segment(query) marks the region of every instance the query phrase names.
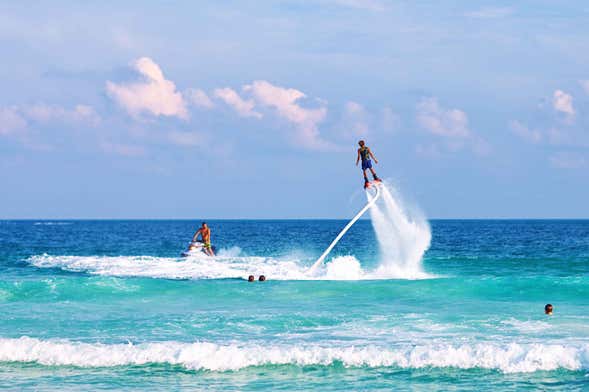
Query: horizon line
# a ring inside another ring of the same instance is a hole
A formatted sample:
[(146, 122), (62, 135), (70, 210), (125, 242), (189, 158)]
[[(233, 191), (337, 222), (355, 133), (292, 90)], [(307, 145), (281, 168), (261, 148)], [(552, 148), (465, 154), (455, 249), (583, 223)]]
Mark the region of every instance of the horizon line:
[[(0, 221), (201, 221), (205, 220), (212, 221), (283, 221), (324, 220), (348, 220), (351, 218), (322, 218), (314, 217), (292, 218), (202, 218), (148, 218), (143, 218), (0, 218)], [(589, 220), (589, 217), (499, 217), (463, 217), (441, 218), (426, 218), (427, 221), (458, 220), (496, 220), (512, 220), (516, 221), (535, 220)], [(358, 220), (370, 220), (370, 218), (362, 218)]]

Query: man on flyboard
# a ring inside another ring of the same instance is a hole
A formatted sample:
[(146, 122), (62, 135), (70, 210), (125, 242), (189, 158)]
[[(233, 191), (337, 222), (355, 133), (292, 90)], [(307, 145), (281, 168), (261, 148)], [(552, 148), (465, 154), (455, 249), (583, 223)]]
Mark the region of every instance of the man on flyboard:
[(361, 159), (362, 168), (364, 179), (364, 189), (368, 188), (371, 184), (368, 179), (366, 171), (370, 170), (374, 179), (374, 182), (381, 182), (372, 166), (371, 157), (377, 165), (378, 161), (371, 151), (369, 147), (366, 146), (364, 140), (360, 140), (358, 143), (360, 147), (357, 151), (357, 155), (356, 166), (357, 166)]

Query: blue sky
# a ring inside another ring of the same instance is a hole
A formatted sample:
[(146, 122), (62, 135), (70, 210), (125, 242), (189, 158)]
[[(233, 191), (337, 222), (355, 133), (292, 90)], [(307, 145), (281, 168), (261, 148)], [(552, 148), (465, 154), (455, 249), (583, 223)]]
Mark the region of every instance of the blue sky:
[(584, 1), (482, 1), (290, 0), (284, 1), (138, 2), (3, 2), (0, 6), (0, 141), (0, 218), (342, 218), (350, 216), (363, 202), (361, 173), (354, 165), (357, 139), (365, 139), (380, 161), (376, 169), (431, 218), (494, 218), (589, 217), (589, 4)]

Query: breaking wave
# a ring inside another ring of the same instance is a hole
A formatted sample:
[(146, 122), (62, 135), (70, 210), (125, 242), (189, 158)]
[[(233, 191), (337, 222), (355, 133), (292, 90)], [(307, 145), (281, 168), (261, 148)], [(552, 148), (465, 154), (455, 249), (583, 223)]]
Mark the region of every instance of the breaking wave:
[(522, 345), (515, 343), (504, 345), (493, 344), (416, 346), (397, 348), (370, 346), (329, 347), (316, 345), (301, 345), (265, 346), (258, 344), (232, 344), (222, 345), (204, 342), (187, 343), (175, 342), (164, 342), (136, 344), (94, 344), (73, 342), (65, 340), (41, 340), (34, 338), (23, 337), (16, 339), (0, 339), (0, 362), (32, 362), (50, 366), (105, 367), (141, 365), (156, 363), (178, 365), (194, 370), (226, 371), (266, 365), (329, 366), (340, 363), (347, 367), (381, 367), (422, 368), (426, 367), (471, 369), (476, 368), (493, 369), (507, 373), (545, 371), (563, 369), (575, 371), (589, 369), (589, 344), (575, 346), (535, 344)]

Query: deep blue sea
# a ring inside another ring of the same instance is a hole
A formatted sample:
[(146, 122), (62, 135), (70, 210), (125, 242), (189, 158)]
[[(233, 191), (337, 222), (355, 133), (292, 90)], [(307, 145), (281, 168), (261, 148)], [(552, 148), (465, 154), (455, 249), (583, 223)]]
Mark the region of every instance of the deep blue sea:
[[(376, 213), (356, 223), (337, 245), (314, 275), (305, 273), (347, 222), (343, 220), (236, 220), (208, 221), (219, 256), (179, 257), (200, 221), (0, 221), (0, 389), (50, 391), (117, 389), (132, 390), (316, 390), (320, 391), (379, 390), (443, 391), (450, 390), (589, 390), (589, 221), (555, 220), (436, 220), (415, 225), (389, 225)], [(247, 282), (249, 274), (267, 276), (266, 282)], [(554, 304), (554, 315), (544, 315), (544, 304)]]

